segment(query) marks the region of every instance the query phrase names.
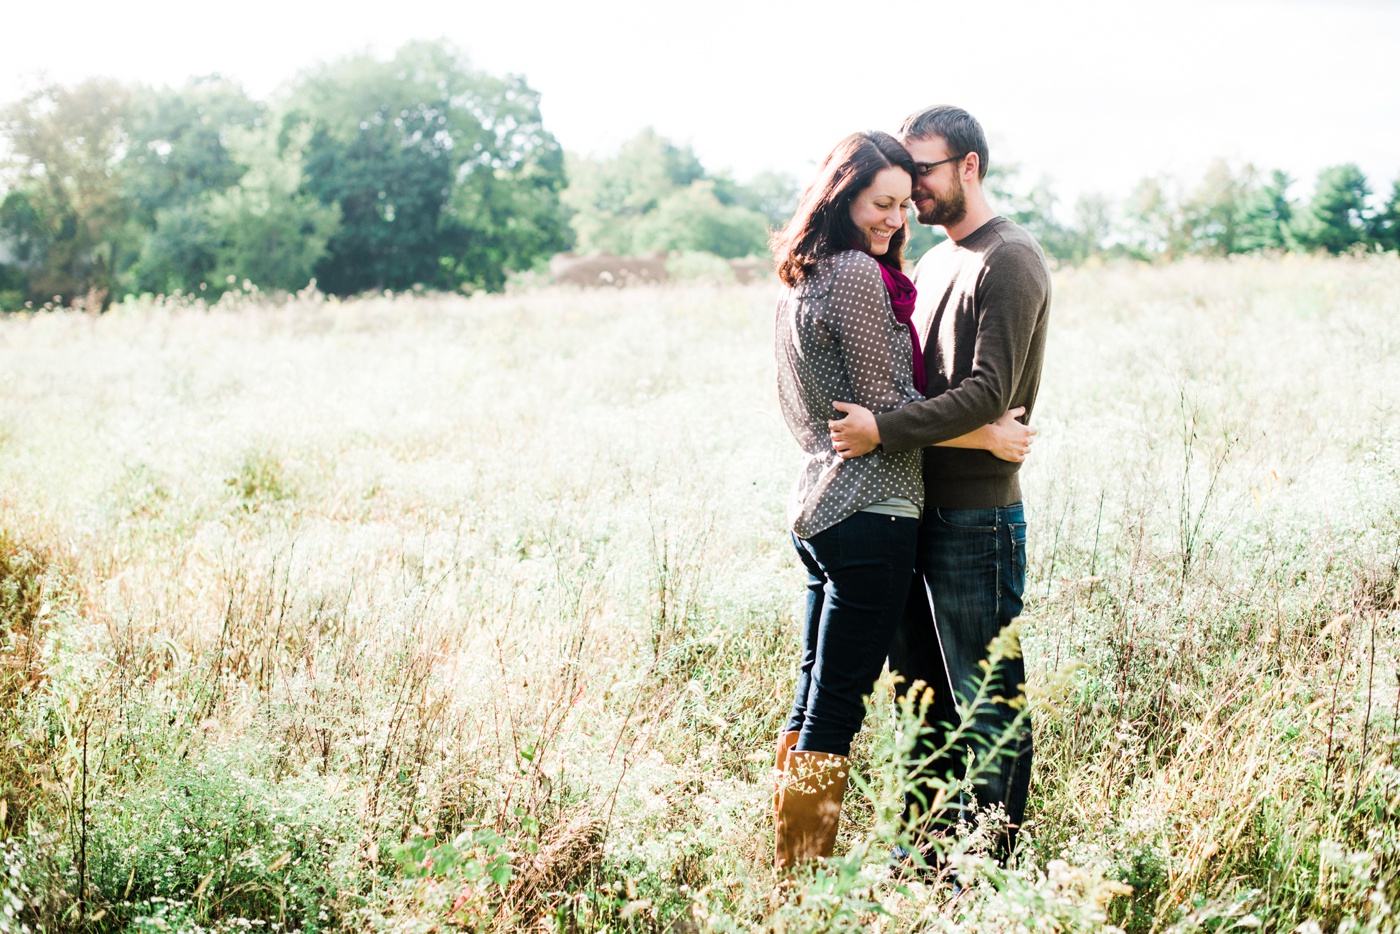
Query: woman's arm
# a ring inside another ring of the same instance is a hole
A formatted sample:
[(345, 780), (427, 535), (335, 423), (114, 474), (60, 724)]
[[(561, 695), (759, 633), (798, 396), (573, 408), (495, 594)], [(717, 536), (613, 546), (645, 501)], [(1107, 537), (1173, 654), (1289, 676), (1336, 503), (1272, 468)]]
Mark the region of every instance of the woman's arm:
[(1023, 462), (1028, 455), (1037, 430), (1016, 420), (1025, 411), (1024, 407), (1016, 407), (1005, 413), (996, 421), (956, 438), (940, 442), (936, 446), (987, 450), (999, 459), (1015, 462)]

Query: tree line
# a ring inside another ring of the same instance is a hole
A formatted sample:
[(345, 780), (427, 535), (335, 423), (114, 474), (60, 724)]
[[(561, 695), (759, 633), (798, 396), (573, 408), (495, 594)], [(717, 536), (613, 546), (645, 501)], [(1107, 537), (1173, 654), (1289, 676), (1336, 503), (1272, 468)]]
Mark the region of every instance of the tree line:
[[(42, 87), (0, 109), (0, 138), (7, 153), (0, 178), (0, 311), (50, 303), (98, 309), (126, 293), (197, 294), (212, 300), (231, 288), (295, 291), (312, 282), (331, 295), (417, 288), (447, 290), (500, 289), (512, 272), (538, 268), (557, 251), (632, 253), (681, 251), (726, 257), (765, 256), (768, 231), (784, 223), (795, 205), (800, 185), (788, 175), (767, 172), (745, 182), (706, 170), (693, 150), (645, 129), (609, 157), (568, 155), (542, 123), (538, 95), (518, 76), (497, 77), (474, 70), (460, 52), (444, 42), (416, 42), (384, 62), (364, 53), (304, 71), (273, 101), (254, 100), (233, 80), (206, 76), (176, 88), (136, 87), (105, 79)], [(1400, 178), (1377, 198), (1354, 163), (1324, 168), (1307, 200), (1291, 198), (1292, 177), (1218, 161), (1191, 187), (1160, 176), (1145, 179), (1120, 203), (1100, 194), (1080, 197), (1065, 216), (1047, 182), (1024, 186), (1018, 167), (993, 164), (988, 183), (998, 208), (1033, 232), (1056, 261), (1075, 264), (1100, 255), (1156, 260), (1268, 250), (1400, 250)], [(911, 254), (935, 241), (935, 233), (916, 228)]]
[(77, 303), (101, 307), (113, 296), (130, 293), (202, 293), (212, 298), (246, 281), (268, 290), (300, 290), (314, 278), (324, 292), (350, 294), (374, 290), (500, 288), (508, 274), (570, 245), (571, 233), (559, 199), (565, 185), (564, 152), (540, 121), (539, 96), (519, 77), (498, 78), (473, 70), (456, 50), (439, 42), (408, 44), (386, 62), (362, 54), (303, 72), (276, 102), (255, 101), (235, 82), (216, 77), (196, 79), (179, 88), (150, 89), (95, 78), (71, 87), (45, 86), (0, 110), (0, 130), (9, 151), (0, 216), (0, 304), (11, 309), (23, 302)]
[(1101, 194), (1083, 196), (1074, 203), (1068, 221), (1059, 217), (1054, 196), (1046, 185), (1038, 184), (1021, 194), (1014, 186), (1014, 170), (991, 182), (1007, 214), (1034, 232), (1048, 253), (1062, 263), (1075, 264), (1095, 256), (1118, 256), (1147, 261), (1169, 261), (1191, 255), (1216, 256), (1268, 251), (1323, 252), (1337, 254), (1355, 250), (1400, 251), (1400, 177), (1376, 198), (1366, 177), (1354, 162), (1322, 168), (1307, 199), (1290, 195), (1297, 181), (1282, 170), (1263, 171), (1249, 163), (1234, 169), (1224, 159), (1216, 159), (1194, 185), (1161, 175), (1143, 178), (1123, 201), (1116, 202)]

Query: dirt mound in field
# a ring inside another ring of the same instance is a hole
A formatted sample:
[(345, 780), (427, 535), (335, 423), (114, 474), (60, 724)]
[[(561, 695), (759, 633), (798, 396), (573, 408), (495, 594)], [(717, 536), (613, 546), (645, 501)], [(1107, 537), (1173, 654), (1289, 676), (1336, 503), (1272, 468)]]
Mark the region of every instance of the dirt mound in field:
[(550, 262), (550, 272), (555, 284), (573, 285), (585, 287), (621, 287), (630, 285), (663, 283), (667, 280), (665, 253), (656, 253), (639, 256), (620, 256), (608, 253), (580, 256), (566, 253), (556, 255)]
[(741, 284), (748, 284), (773, 275), (773, 266), (771, 262), (754, 258), (740, 258), (727, 260), (734, 275), (735, 281)]

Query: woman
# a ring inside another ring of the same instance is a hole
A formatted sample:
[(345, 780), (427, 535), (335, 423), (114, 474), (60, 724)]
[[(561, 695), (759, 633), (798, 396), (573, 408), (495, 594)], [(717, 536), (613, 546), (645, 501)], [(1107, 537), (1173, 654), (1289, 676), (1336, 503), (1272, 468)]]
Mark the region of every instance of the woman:
[[(865, 700), (881, 671), (911, 583), (923, 496), (920, 452), (882, 452), (844, 461), (832, 448), (826, 420), (840, 417), (832, 402), (855, 402), (879, 414), (921, 398), (924, 365), (913, 325), (914, 289), (901, 267), (915, 164), (892, 135), (867, 131), (844, 138), (827, 157), (788, 226), (774, 236), (771, 246), (785, 290), (777, 309), (776, 344), (780, 401), (787, 424), (806, 454), (788, 509), (794, 544), (809, 576), (800, 671), (791, 716), (778, 742), (779, 791), (775, 797), (776, 865), (780, 870), (831, 854), (847, 780), (849, 747), (863, 720)], [(946, 444), (990, 450), (1007, 459), (1020, 459), (1028, 429), (1008, 417)]]

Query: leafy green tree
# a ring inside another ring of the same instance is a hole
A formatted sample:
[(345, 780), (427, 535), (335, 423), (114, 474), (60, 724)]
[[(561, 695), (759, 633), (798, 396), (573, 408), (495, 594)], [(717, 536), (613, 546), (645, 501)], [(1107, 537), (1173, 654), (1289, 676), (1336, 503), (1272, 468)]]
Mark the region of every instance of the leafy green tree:
[[(214, 225), (209, 209), (210, 193), (200, 197), (157, 209), (152, 220), (154, 228), (146, 233), (137, 256), (124, 277), (130, 291), (163, 294), (200, 291), (214, 281), (214, 271), (223, 241), (221, 232)], [(215, 295), (223, 289), (216, 282)]]
[(293, 290), (306, 286), (339, 226), (339, 209), (334, 205), (325, 205), (301, 189), (300, 144), (284, 145), (280, 151), (268, 134), (254, 132), (234, 136), (234, 149), (250, 167), (238, 184), (212, 197), (208, 212), (214, 227), (222, 232), (222, 242), (217, 253), (216, 279), (245, 278), (266, 289)]
[(1056, 208), (1058, 199), (1045, 178), (1028, 187), (1020, 182), (1021, 167), (1014, 163), (994, 163), (989, 166), (984, 184), (998, 211), (1023, 227), (1034, 236), (1048, 256), (1057, 262), (1081, 262), (1086, 252), (1082, 234), (1058, 219)]
[(129, 89), (109, 80), (91, 79), (70, 88), (49, 84), (0, 110), (0, 132), (7, 136), (17, 177), (0, 210), (0, 232), (25, 271), (27, 298), (36, 301), (88, 298), (104, 306), (126, 251), (133, 248), (127, 228), (130, 206), (122, 194), (122, 158), (128, 145), (125, 124), (133, 106)]
[(448, 281), (497, 289), (504, 285), (507, 271), (534, 268), (573, 243), (561, 201), (566, 182), (563, 150), (539, 123), (539, 96), (517, 79), (491, 83), (490, 107), (497, 113), (517, 112), (495, 126), (495, 152), (509, 154), (507, 158), (481, 156), (467, 171), (460, 170), (447, 210), (458, 247), (438, 257)]
[(326, 205), (337, 205), (342, 220), (315, 272), (322, 287), (335, 293), (424, 285), (437, 288), (500, 287), (509, 269), (526, 268), (568, 244), (558, 198), (564, 183), (562, 155), (556, 141), (541, 125), (538, 94), (517, 77), (498, 79), (471, 70), (461, 55), (441, 41), (407, 44), (388, 63), (360, 55), (303, 74), (294, 87), (283, 127), (284, 140), (299, 127), (309, 127), (304, 166), (306, 189)]
[(672, 251), (703, 252), (726, 258), (734, 258), (760, 254), (766, 248), (768, 221), (764, 214), (733, 204), (722, 204), (715, 192), (715, 183), (710, 180), (697, 180), (663, 198), (652, 211), (639, 218), (634, 229), (632, 252)]
[(1123, 207), (1122, 245), (1126, 254), (1135, 258), (1148, 260), (1159, 259), (1171, 260), (1187, 254), (1193, 242), (1177, 198), (1168, 189), (1168, 180), (1159, 176), (1142, 179), (1125, 200)]
[(198, 199), (211, 192), (220, 192), (236, 184), (249, 168), (240, 162), (225, 141), (231, 131), (245, 131), (262, 126), (266, 118), (267, 106), (248, 97), (240, 84), (214, 75), (192, 79), (180, 88), (143, 89), (138, 93), (128, 125), (128, 150), (124, 158), (124, 197), (130, 202), (135, 216), (148, 229), (155, 226), (155, 212)]
[(214, 198), (237, 185), (250, 168), (228, 144), (237, 135), (265, 129), (267, 110), (264, 104), (250, 99), (239, 84), (214, 75), (190, 80), (181, 88), (141, 89), (128, 124), (129, 148), (124, 160), (124, 195), (132, 210), (132, 221), (141, 227), (139, 251), (124, 270), (120, 281), (125, 291), (167, 293), (200, 291), (209, 286), (214, 296), (222, 291), (226, 277), (214, 275), (227, 236), (209, 210)]
[(1326, 168), (1319, 173), (1313, 196), (1306, 208), (1298, 213), (1291, 228), (1297, 243), (1303, 248), (1338, 253), (1368, 241), (1370, 221), (1366, 205), (1370, 193), (1366, 178), (1355, 163), (1347, 163)]
[(1281, 170), (1274, 170), (1266, 181), (1252, 189), (1246, 197), (1240, 224), (1238, 243), (1239, 249), (1244, 252), (1287, 249), (1291, 243), (1290, 232), (1293, 220), (1293, 203), (1287, 194), (1294, 181)]
[(1069, 229), (1069, 249), (1068, 262), (1081, 263), (1104, 252), (1113, 230), (1113, 209), (1110, 200), (1102, 194), (1091, 193), (1077, 197), (1073, 211), (1073, 220)]
[(1400, 177), (1393, 182), (1389, 199), (1376, 214), (1373, 219), (1371, 236), (1374, 243), (1387, 251), (1400, 251)]
[(623, 254), (638, 252), (636, 241), (637, 225), (644, 216), (656, 210), (664, 199), (705, 177), (704, 169), (691, 148), (677, 146), (648, 127), (623, 145), (614, 157), (598, 159), (570, 156), (568, 163), (569, 185), (562, 198), (572, 213), (571, 222), (580, 252), (609, 252)]
[[(24, 267), (21, 263), (10, 237), (0, 235), (0, 312), (19, 311), (27, 300), (27, 280)], [(10, 214), (28, 210), (27, 199), (3, 197), (0, 201), (0, 232), (14, 230), (23, 226), (25, 222), (20, 218), (11, 219)]]
[(604, 158), (568, 157), (570, 183), (563, 196), (580, 251), (631, 254), (665, 251), (703, 252), (730, 258), (764, 254), (770, 228), (785, 225), (796, 203), (796, 187), (789, 177), (766, 172), (746, 186), (725, 174), (709, 176), (690, 147), (677, 145), (647, 127), (621, 147), (615, 156)]
[(766, 171), (757, 174), (746, 183), (735, 185), (732, 203), (762, 215), (770, 228), (780, 229), (785, 226), (795, 212), (800, 192), (796, 182), (790, 174)]
[(1076, 262), (1080, 260), (1077, 238), (1072, 230), (1057, 219), (1056, 206), (1058, 199), (1050, 189), (1048, 182), (1041, 180), (1013, 202), (1014, 206), (1008, 216), (1034, 236), (1048, 256), (1059, 262)]
[(36, 193), (28, 185), (7, 192), (0, 200), (0, 252), (6, 273), (8, 287), (24, 292), (28, 289), (26, 271), (34, 269), (41, 264), (51, 237), (37, 204)]
[(1186, 253), (1221, 256), (1240, 251), (1246, 206), (1254, 184), (1255, 169), (1246, 165), (1239, 173), (1233, 172), (1225, 160), (1216, 158), (1208, 167), (1202, 180), (1181, 207), (1182, 215), (1180, 226)]
[(156, 228), (147, 239), (132, 276), (149, 290), (164, 292), (201, 292), (213, 299), (233, 284), (247, 279), (263, 289), (291, 291), (306, 286), (338, 225), (340, 216), (335, 205), (325, 205), (301, 189), (300, 143), (277, 145), (277, 140), (265, 129), (240, 130), (234, 127), (223, 134), (234, 164), (249, 166), (235, 184), (156, 211)]

